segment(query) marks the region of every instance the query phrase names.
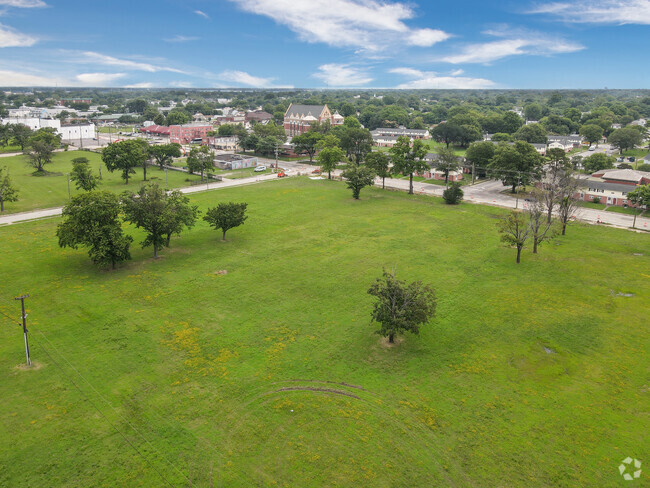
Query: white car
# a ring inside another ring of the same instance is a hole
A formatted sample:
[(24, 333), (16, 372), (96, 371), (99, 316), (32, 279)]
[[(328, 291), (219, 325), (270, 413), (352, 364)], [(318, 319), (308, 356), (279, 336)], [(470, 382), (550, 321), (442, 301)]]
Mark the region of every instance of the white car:
[(258, 165), (260, 166), (256, 166), (254, 170), (256, 172), (262, 172), (267, 170), (267, 167), (264, 165)]
[(595, 151), (596, 148), (594, 146), (590, 146), (588, 150), (589, 151)]

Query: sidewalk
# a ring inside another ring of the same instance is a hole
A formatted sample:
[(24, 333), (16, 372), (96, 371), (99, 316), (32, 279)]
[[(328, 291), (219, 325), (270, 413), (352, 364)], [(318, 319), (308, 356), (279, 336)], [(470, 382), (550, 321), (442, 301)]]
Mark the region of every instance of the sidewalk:
[[(265, 174), (263, 175), (246, 178), (228, 180), (226, 179), (220, 182), (211, 182), (190, 187), (179, 188), (182, 193), (187, 194), (196, 193), (211, 190), (215, 190), (237, 186), (241, 186), (259, 183), (259, 182), (279, 180), (276, 174)], [(60, 215), (62, 212), (63, 207), (55, 207), (53, 208), (41, 209), (33, 211), (17, 213), (0, 216), (0, 226)]]

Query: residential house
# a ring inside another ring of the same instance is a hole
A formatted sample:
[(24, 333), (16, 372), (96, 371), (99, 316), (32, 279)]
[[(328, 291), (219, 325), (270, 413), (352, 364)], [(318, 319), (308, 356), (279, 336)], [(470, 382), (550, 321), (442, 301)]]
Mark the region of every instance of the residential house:
[(581, 188), (576, 197), (584, 201), (593, 201), (597, 197), (603, 204), (618, 206), (624, 206), (628, 205), (627, 194), (638, 186), (650, 184), (650, 172), (639, 171), (628, 169), (613, 169), (608, 170), (602, 170), (593, 174), (588, 178), (581, 180)]

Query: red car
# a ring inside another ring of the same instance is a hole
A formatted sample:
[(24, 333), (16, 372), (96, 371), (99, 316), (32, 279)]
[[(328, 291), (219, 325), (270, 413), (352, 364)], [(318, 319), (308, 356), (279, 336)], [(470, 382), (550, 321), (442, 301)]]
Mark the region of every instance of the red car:
[(278, 178), (286, 177), (287, 176), (285, 172), (283, 171), (282, 171), (277, 174)]
[(312, 173), (313, 174), (320, 174), (321, 172), (321, 170), (317, 168), (318, 169), (313, 170)]

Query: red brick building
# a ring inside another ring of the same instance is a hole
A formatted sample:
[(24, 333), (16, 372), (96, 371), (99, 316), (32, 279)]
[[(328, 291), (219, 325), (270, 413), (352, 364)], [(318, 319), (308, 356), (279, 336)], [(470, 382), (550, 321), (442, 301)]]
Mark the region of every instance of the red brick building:
[(336, 112), (333, 115), (327, 105), (301, 105), (292, 103), (285, 113), (284, 120), (284, 128), (287, 135), (292, 136), (299, 135), (309, 130), (311, 126), (314, 122), (324, 122), (329, 121), (332, 126), (338, 125), (342, 125), (345, 118)]
[(191, 124), (177, 125), (173, 125), (169, 126), (170, 132), (170, 142), (173, 143), (186, 144), (195, 139), (202, 139), (205, 143), (207, 140), (207, 136), (208, 132), (213, 131), (212, 125), (208, 124)]
[(590, 177), (580, 181), (581, 185), (580, 191), (574, 197), (581, 199), (580, 200), (592, 202), (597, 198), (602, 204), (618, 206), (629, 205), (627, 198), (627, 194), (639, 186), (650, 184), (650, 172), (646, 172), (628, 169), (608, 169), (594, 173)]

